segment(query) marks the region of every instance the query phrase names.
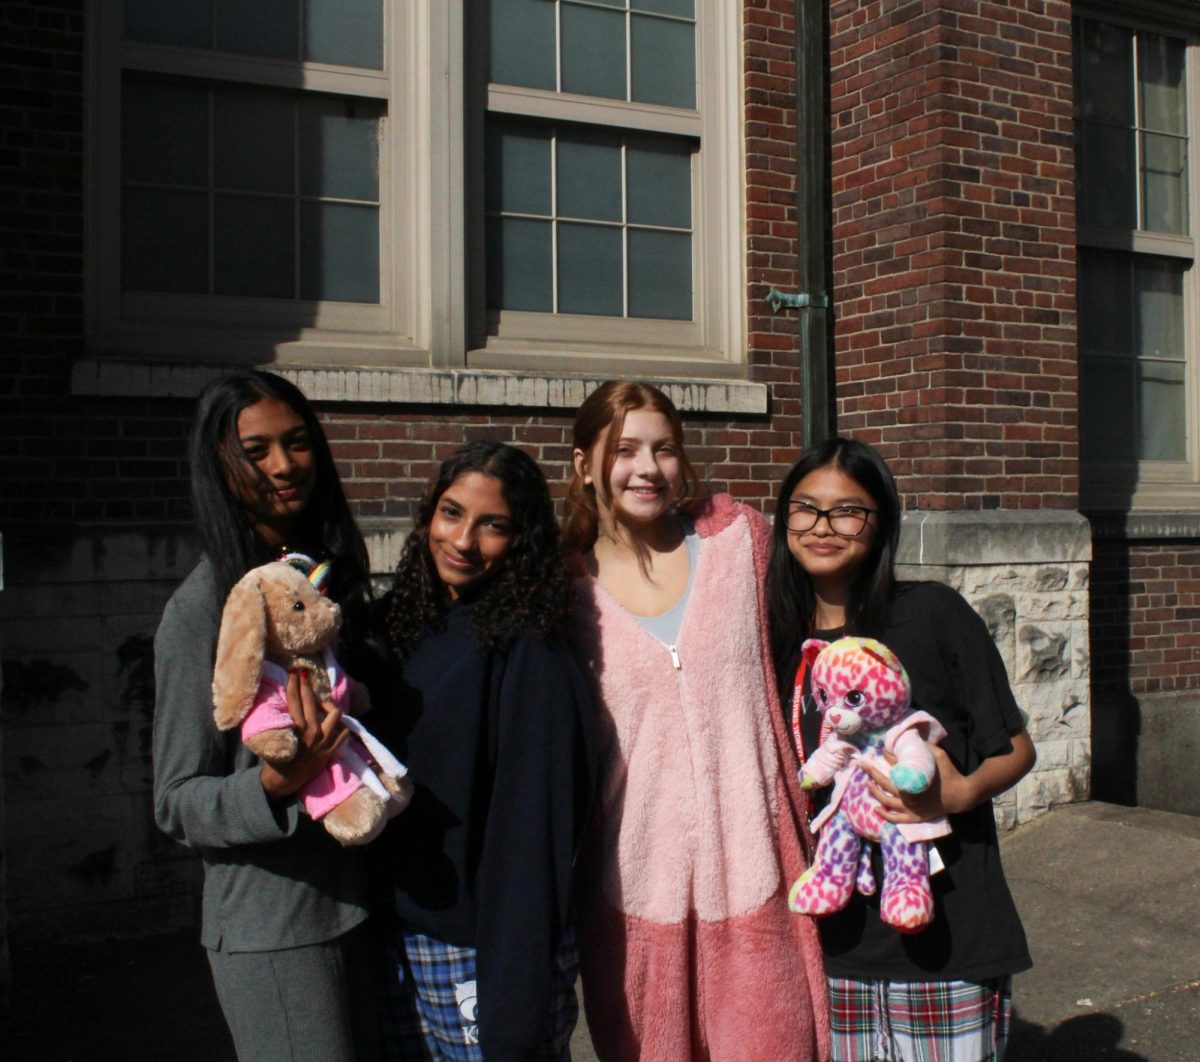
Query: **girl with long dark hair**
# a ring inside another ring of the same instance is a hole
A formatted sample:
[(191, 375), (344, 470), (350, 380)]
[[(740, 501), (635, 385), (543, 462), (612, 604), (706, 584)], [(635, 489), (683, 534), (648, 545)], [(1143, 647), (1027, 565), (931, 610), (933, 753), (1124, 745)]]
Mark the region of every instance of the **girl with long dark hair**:
[(416, 787), (409, 809), (390, 824), (381, 842), (381, 875), (393, 892), (397, 919), (392, 1048), (404, 1058), (514, 1059), (566, 1057), (576, 1014), (571, 882), (573, 861), (590, 785), (590, 693), (562, 637), (571, 593), (549, 490), (537, 464), (525, 453), (503, 443), (470, 442), (444, 462), (426, 492), (401, 558), (386, 608), (388, 636), (403, 673), (398, 705), (373, 725), (408, 766)]
[[(932, 714), (949, 734), (934, 751), (938, 777), (923, 794), (901, 793), (884, 773), (864, 762), (882, 808), (883, 830), (948, 817), (953, 833), (934, 844), (944, 871), (932, 864), (933, 920), (913, 936), (899, 932), (880, 919), (880, 892), (868, 897), (854, 890), (843, 908), (818, 919), (829, 987), (833, 1061), (838, 1062), (935, 1057), (960, 1062), (997, 1060), (1003, 1052), (1011, 1010), (1011, 975), (1031, 965), (1022, 928), (1001, 870), (991, 798), (1014, 785), (1033, 765), (1035, 753), (1010, 689), (1004, 665), (983, 621), (954, 589), (936, 582), (899, 582), (893, 573), (900, 526), (900, 503), (891, 474), (881, 456), (867, 444), (839, 436), (805, 451), (784, 477), (776, 504), (768, 582), (770, 633), (781, 702), (801, 761), (819, 747), (821, 722), (800, 648), (807, 638), (830, 642), (849, 634), (883, 641), (899, 658), (911, 681), (914, 707)], [(885, 877), (878, 846), (873, 846), (875, 881)], [(829, 797), (820, 795), (811, 810), (815, 813)]]
[(829, 1038), (819, 946), (813, 926), (787, 910), (787, 888), (806, 867), (803, 808), (766, 646), (765, 581), (769, 534), (763, 515), (725, 494), (702, 499), (685, 450), (681, 417), (662, 390), (634, 381), (609, 381), (581, 404), (574, 426), (574, 475), (568, 493), (567, 542), (578, 554), (573, 636), (598, 690), (600, 765), (596, 818), (583, 865), (587, 899), (581, 903), (580, 955), (589, 1028), (601, 1059), (815, 1060), (823, 1057)]
[(289, 382), (268, 372), (250, 371), (223, 376), (204, 389), (198, 401), (189, 448), (195, 516), (205, 555), (166, 605), (155, 641), (154, 797), (157, 824), (200, 855), (204, 868), (201, 939), (240, 1059), (359, 1061), (376, 1057), (379, 1035), (372, 1008), (354, 1000), (371, 998), (370, 954), (360, 929), (368, 914), (365, 852), (339, 846), (318, 823), (305, 816), (293, 795), (323, 768), (346, 737), (337, 708), (319, 704), (308, 681), (293, 672), (287, 683), (288, 709), (297, 725), (299, 751), (292, 763), (271, 767), (244, 748), (236, 731), (218, 732), (213, 720), (212, 672), (222, 608), (228, 591), (247, 570), (287, 551), (300, 551), (331, 563), (330, 594), (343, 608), (346, 619), (340, 656), (348, 671), (365, 631), (368, 591), (366, 550), (352, 518), (323, 431), (304, 395)]

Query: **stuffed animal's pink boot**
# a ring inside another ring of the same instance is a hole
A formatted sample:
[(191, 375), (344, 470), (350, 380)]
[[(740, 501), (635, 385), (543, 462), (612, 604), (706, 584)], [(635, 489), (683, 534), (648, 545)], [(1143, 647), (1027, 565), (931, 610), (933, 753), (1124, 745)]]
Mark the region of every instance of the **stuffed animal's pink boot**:
[(880, 901), (880, 913), (882, 921), (905, 933), (918, 932), (931, 922), (934, 912), (933, 899), (929, 876), (927, 842), (908, 842), (891, 823), (883, 831), (881, 839), (884, 861), (884, 879)]

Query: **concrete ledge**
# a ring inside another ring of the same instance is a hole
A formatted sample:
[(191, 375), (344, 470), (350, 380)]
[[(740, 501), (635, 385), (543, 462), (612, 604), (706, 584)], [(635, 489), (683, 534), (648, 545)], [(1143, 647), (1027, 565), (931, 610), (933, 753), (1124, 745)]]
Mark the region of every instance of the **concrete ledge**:
[(1132, 513), (1089, 513), (1088, 518), (1097, 539), (1110, 540), (1200, 539), (1200, 513), (1164, 512), (1136, 512)]
[[(4, 547), (9, 555), (9, 591), (46, 584), (102, 584), (183, 581), (199, 558), (199, 545), (191, 525), (166, 523), (149, 525), (89, 525), (54, 528), (40, 527), (9, 527)], [(412, 522), (408, 519), (364, 518), (358, 522), (368, 549), (372, 572), (390, 574), (395, 568)]]
[[(574, 410), (606, 377), (581, 375), (459, 369), (363, 368), (295, 366), (270, 364), (259, 366), (289, 379), (314, 401)], [(229, 370), (229, 366), (162, 363), (92, 358), (79, 361), (73, 366), (71, 384), (73, 394), (99, 396), (194, 397), (207, 382)], [(647, 380), (662, 388), (682, 412), (763, 416), (768, 412), (769, 389), (766, 384), (743, 381), (659, 378)]]
[(1091, 527), (1084, 517), (1073, 511), (988, 510), (965, 512), (911, 512), (903, 515), (897, 563), (922, 566), (945, 566), (1085, 562), (1091, 560)]

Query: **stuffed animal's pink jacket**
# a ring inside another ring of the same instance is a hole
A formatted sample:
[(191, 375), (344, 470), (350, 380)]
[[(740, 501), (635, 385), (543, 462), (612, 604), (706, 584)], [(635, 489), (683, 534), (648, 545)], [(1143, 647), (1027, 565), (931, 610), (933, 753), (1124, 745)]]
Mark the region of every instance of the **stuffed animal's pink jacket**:
[[(341, 746), (322, 771), (300, 789), (297, 795), (308, 815), (317, 821), (365, 785), (386, 801), (392, 799), (370, 766), (370, 760), (383, 756), (394, 777), (400, 777), (406, 772), (350, 714), (354, 681), (342, 671), (327, 648), (323, 653), (331, 684), (331, 702), (342, 711), (342, 721), (352, 732), (351, 738)], [(283, 668), (269, 661), (263, 661), (259, 687), (252, 708), (242, 723), (240, 732), (243, 739), (267, 730), (293, 728), (295, 724), (287, 708), (286, 687), (288, 675)]]
[(787, 888), (806, 869), (804, 804), (775, 687), (768, 647), (763, 590), (771, 535), (763, 516), (723, 495), (707, 500), (695, 515), (701, 550), (679, 636), (673, 647), (652, 636), (590, 576), (578, 577), (574, 633), (598, 689), (601, 772), (596, 830), (582, 865), (591, 891), (581, 917), (580, 952), (589, 1025), (601, 1058), (676, 1061), (680, 1059), (813, 1060), (828, 1055), (828, 1023), (820, 946), (812, 921), (787, 911)]
[[(887, 773), (889, 765), (880, 752), (871, 746), (861, 751), (841, 739), (831, 746), (827, 739), (805, 764), (805, 774), (811, 776), (817, 785), (827, 785), (832, 779), (834, 788), (827, 805), (811, 824), (815, 833), (836, 813), (855, 774), (863, 769), (858, 764), (863, 760), (870, 760)], [(885, 732), (883, 748), (904, 763), (903, 746), (908, 742), (918, 742), (921, 751), (927, 755), (926, 745), (941, 743), (947, 732), (936, 719), (923, 710), (914, 710)], [(916, 823), (900, 823), (897, 827), (906, 840), (913, 842), (938, 839), (952, 833), (948, 818), (943, 817)]]

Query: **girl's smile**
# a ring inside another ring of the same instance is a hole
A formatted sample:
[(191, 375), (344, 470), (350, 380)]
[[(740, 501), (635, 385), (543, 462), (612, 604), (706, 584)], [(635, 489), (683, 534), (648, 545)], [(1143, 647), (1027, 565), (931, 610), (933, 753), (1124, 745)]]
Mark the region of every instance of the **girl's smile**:
[(245, 465), (231, 471), (232, 488), (249, 509), (259, 534), (271, 547), (281, 544), (291, 532), (316, 486), (316, 464), (307, 427), (298, 413), (280, 399), (265, 397), (241, 410), (237, 419), (237, 435)]
[(439, 578), (451, 599), (456, 600), (465, 589), (502, 566), (512, 542), (512, 515), (498, 479), (479, 472), (470, 472), (456, 478), (439, 498), (429, 529), (429, 551)]
[[(877, 531), (877, 517), (871, 512), (858, 535), (839, 534), (831, 527), (828, 515), (820, 515), (811, 528), (802, 532), (788, 532), (787, 540), (790, 552), (811, 579), (819, 594), (832, 591), (838, 596), (848, 589), (871, 553)], [(861, 485), (834, 465), (827, 465), (808, 474), (798, 483), (789, 500), (792, 507), (799, 504), (828, 512), (844, 506), (875, 510), (878, 505)]]
[(588, 454), (575, 450), (575, 467), (586, 483), (594, 487), (601, 525), (612, 530), (616, 524), (651, 524), (667, 513), (680, 493), (683, 471), (671, 422), (666, 415), (655, 410), (642, 408), (630, 411), (625, 416), (606, 485), (599, 483), (609, 442), (611, 427), (602, 432)]

